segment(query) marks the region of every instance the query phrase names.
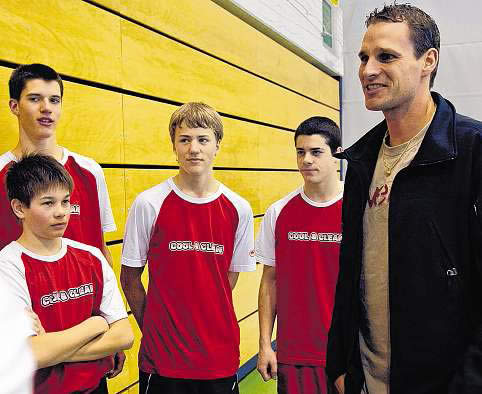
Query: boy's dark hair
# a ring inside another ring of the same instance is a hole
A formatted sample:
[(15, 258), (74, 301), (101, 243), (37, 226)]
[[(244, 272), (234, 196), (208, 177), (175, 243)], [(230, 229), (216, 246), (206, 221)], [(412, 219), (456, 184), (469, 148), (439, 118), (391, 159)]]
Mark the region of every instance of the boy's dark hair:
[(6, 187), (9, 200), (17, 199), (29, 208), (33, 198), (40, 193), (56, 187), (68, 189), (71, 193), (74, 186), (72, 178), (65, 168), (56, 160), (53, 157), (40, 154), (28, 154), (18, 161), (12, 164), (8, 170), (6, 176)]
[[(409, 28), (411, 41), (414, 47), (414, 56), (418, 59), (431, 48), (435, 48), (440, 54), (440, 32), (433, 18), (417, 7), (407, 4), (398, 4), (395, 2), (391, 5), (386, 5), (379, 11), (376, 7), (367, 17), (365, 23), (367, 28), (371, 25), (380, 22), (388, 22), (397, 23), (406, 22)], [(438, 67), (438, 63), (430, 77), (430, 88), (432, 88)]]
[(49, 66), (41, 64), (28, 64), (26, 65), (21, 65), (13, 71), (9, 80), (9, 93), (11, 99), (19, 100), (22, 92), (28, 80), (37, 79), (41, 79), (47, 81), (57, 81), (60, 87), (61, 97), (63, 97), (63, 83), (61, 78), (57, 72)]
[(327, 144), (330, 148), (332, 154), (334, 154), (341, 145), (341, 132), (337, 124), (332, 120), (328, 118), (319, 116), (314, 116), (303, 121), (298, 127), (295, 132), (294, 139), (296, 145), (297, 136), (304, 135), (312, 135), (316, 134), (320, 135), (325, 138)]

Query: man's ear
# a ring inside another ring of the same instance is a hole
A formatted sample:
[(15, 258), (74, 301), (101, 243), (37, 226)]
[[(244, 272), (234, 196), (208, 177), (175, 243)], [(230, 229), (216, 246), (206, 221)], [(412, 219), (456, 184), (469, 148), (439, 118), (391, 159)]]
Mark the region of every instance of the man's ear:
[(9, 102), (9, 106), (10, 110), (15, 116), (19, 116), (19, 104), (17, 100), (15, 99), (10, 99)]
[(10, 203), (11, 205), (12, 210), (16, 217), (20, 220), (24, 219), (25, 215), (24, 211), (25, 207), (25, 206), (20, 200), (16, 199), (12, 199)]
[(340, 145), (336, 150), (335, 154), (336, 153), (340, 153), (343, 152), (343, 149)]
[(423, 75), (426, 76), (426, 75), (430, 76), (438, 64), (439, 54), (436, 48), (430, 48), (424, 55), (425, 59), (424, 60)]

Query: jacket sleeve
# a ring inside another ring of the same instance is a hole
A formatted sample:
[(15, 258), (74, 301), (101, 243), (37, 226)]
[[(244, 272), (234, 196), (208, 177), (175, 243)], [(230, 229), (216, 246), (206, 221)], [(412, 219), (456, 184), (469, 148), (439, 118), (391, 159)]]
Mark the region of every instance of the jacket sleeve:
[(479, 304), (482, 300), (482, 171), (482, 126), (481, 124), (474, 148), (473, 154), (474, 160), (473, 176), (474, 194), (474, 203), (471, 211), (470, 220), (471, 243), (473, 250), (472, 252), (474, 257), (472, 274), (477, 278), (472, 282), (476, 288), (472, 293), (476, 295), (477, 299), (472, 303), (476, 306), (471, 312), (477, 316), (471, 316), (473, 321), (477, 322), (472, 339), (468, 346), (461, 364), (451, 383), (449, 393), (452, 394), (469, 394), (482, 393), (482, 309)]
[(347, 362), (349, 355), (350, 347), (348, 343), (352, 329), (351, 324), (351, 313), (353, 312), (349, 306), (352, 304), (351, 295), (353, 283), (352, 276), (353, 264), (354, 253), (353, 252), (355, 239), (351, 239), (350, 234), (354, 231), (347, 231), (350, 226), (357, 225), (350, 221), (347, 214), (350, 210), (350, 194), (354, 189), (352, 186), (352, 174), (348, 168), (345, 180), (345, 188), (343, 200), (342, 219), (342, 228), (343, 234), (340, 248), (339, 273), (336, 289), (334, 306), (330, 330), (328, 335), (327, 354), (326, 371), (329, 379), (333, 382), (340, 376), (347, 372), (348, 367)]

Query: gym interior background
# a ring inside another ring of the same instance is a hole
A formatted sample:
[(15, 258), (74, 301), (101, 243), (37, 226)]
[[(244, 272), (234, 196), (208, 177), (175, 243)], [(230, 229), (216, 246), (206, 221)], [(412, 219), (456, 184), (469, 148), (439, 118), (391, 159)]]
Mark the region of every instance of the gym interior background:
[[(203, 101), (214, 107), (222, 116), (226, 134), (215, 163), (215, 177), (250, 202), (254, 211), (256, 232), (267, 206), (302, 184), (296, 168), (293, 131), (302, 120), (315, 115), (326, 116), (340, 123), (339, 79), (342, 61), (336, 50), (341, 40), (330, 41), (323, 29), (321, 11), (313, 17), (312, 25), (322, 33), (316, 36), (304, 29), (322, 47), (304, 48), (299, 44), (307, 41), (302, 36), (290, 38), (299, 10), (292, 9), (293, 18), (276, 30), (276, 22), (267, 27), (249, 12), (250, 1), (245, 1), (242, 8), (230, 1), (192, 0), (161, 1), (155, 0), (44, 0), (32, 1), (2, 0), (0, 7), (0, 119), (1, 126), (0, 151), (12, 150), (18, 139), (17, 120), (8, 110), (8, 78), (18, 64), (39, 62), (49, 65), (62, 74), (65, 84), (62, 116), (58, 130), (58, 142), (73, 151), (94, 158), (104, 169), (118, 231), (106, 236), (114, 261), (115, 274), (119, 277), (122, 240), (127, 211), (137, 194), (175, 174), (177, 168), (168, 131), (169, 116), (178, 106), (189, 101)], [(257, 293), (262, 267), (254, 273), (242, 274), (234, 293), (234, 301), (241, 332), (241, 378), (254, 368), (258, 342)], [(137, 355), (141, 334), (131, 314), (130, 319), (137, 340), (129, 352), (123, 372), (109, 383), (110, 393), (137, 393)], [(310, 0), (305, 3), (314, 9), (330, 6), (330, 18), (335, 18), (334, 28), (342, 23), (336, 19), (337, 1)], [(276, 1), (286, 7), (296, 7), (288, 1)]]

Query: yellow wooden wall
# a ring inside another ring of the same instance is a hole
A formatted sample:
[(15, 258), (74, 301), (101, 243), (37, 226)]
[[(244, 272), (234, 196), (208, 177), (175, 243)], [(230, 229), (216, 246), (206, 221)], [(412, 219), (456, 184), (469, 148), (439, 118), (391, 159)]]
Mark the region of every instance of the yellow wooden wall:
[[(216, 177), (251, 203), (254, 212), (256, 231), (267, 206), (302, 183), (296, 167), (292, 130), (307, 117), (320, 114), (339, 121), (338, 82), (279, 45), (209, 0), (101, 0), (97, 1), (67, 0), (40, 0), (27, 3), (19, 0), (1, 0), (0, 9), (0, 117), (1, 126), (0, 152), (11, 149), (18, 139), (16, 118), (9, 113), (7, 81), (14, 65), (35, 62), (48, 64), (64, 76), (65, 88), (62, 119), (58, 129), (58, 142), (74, 151), (95, 158), (104, 168), (118, 230), (107, 235), (117, 276), (120, 268), (121, 241), (128, 207), (138, 193), (176, 173), (170, 166), (176, 165), (167, 129), (170, 114), (183, 102), (202, 101), (214, 106), (222, 115), (226, 133), (216, 160)], [(259, 266), (255, 273), (241, 275), (234, 293), (235, 306), (241, 329), (241, 364), (257, 353), (257, 290), (262, 270)], [(137, 393), (137, 355), (140, 333), (131, 315), (129, 316), (136, 334), (136, 342), (128, 357), (123, 373), (109, 383), (110, 392)]]

